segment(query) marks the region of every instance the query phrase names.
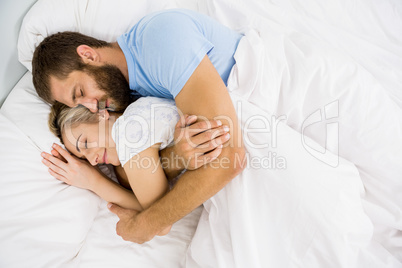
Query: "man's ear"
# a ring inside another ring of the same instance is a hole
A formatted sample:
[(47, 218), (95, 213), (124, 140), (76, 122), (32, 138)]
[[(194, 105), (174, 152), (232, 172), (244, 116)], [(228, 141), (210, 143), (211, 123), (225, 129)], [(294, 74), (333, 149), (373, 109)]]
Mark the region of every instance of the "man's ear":
[(100, 110), (98, 112), (99, 116), (99, 120), (108, 120), (109, 118), (109, 114), (107, 110), (105, 109)]
[(96, 62), (99, 61), (99, 56), (97, 52), (92, 48), (89, 46), (85, 45), (81, 45), (77, 47), (77, 52), (80, 57), (81, 57), (84, 63)]

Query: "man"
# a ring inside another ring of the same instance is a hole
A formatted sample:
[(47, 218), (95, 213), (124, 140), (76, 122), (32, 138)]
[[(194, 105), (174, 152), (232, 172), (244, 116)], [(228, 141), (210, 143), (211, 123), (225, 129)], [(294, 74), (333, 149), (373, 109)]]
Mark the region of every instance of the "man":
[[(230, 126), (230, 139), (217, 159), (208, 164), (203, 168), (185, 172), (172, 190), (146, 210), (141, 213), (111, 205), (109, 209), (119, 216), (120, 220), (117, 225), (117, 234), (130, 241), (141, 243), (148, 241), (168, 226), (180, 219), (214, 195), (241, 171), (245, 154), (235, 111), (225, 85), (234, 62), (233, 55), (242, 36), (204, 15), (188, 10), (169, 10), (151, 14), (143, 18), (127, 33), (119, 37), (116, 43), (108, 43), (75, 33), (60, 33), (45, 39), (35, 51), (33, 61), (33, 81), (39, 96), (51, 103), (55, 101), (61, 102), (71, 107), (82, 104), (94, 112), (101, 108), (123, 109), (130, 103), (133, 91), (144, 96), (155, 96), (175, 99), (177, 107), (185, 114), (192, 114), (209, 119), (220, 119), (222, 123)], [(216, 168), (221, 158), (225, 160), (225, 167)]]

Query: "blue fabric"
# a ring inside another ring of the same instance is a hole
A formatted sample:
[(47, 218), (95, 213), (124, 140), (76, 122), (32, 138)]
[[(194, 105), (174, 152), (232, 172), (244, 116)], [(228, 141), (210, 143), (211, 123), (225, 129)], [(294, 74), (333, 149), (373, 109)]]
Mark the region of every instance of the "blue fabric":
[(207, 54), (226, 85), (232, 67), (235, 63), (233, 56), (242, 35), (226, 27), (209, 17), (191, 10), (179, 9), (171, 9), (150, 14), (141, 19), (131, 30), (118, 38), (118, 43), (124, 53), (128, 65), (129, 81), (130, 88), (135, 90), (143, 96), (153, 96), (173, 99), (178, 94), (206, 54)]

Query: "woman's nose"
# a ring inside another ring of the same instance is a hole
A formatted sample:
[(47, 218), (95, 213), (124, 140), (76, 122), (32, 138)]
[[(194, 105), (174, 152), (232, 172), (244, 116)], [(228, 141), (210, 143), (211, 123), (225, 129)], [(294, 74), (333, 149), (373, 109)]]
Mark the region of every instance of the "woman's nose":
[(88, 150), (86, 154), (86, 158), (91, 165), (94, 166), (98, 164), (97, 157), (98, 157), (97, 154), (93, 151), (95, 150)]

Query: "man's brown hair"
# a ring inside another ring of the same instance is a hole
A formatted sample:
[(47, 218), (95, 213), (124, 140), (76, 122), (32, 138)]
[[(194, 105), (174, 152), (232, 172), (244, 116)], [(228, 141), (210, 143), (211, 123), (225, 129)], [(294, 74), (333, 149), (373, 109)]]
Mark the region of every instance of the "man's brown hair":
[(33, 84), (39, 96), (47, 102), (52, 104), (53, 100), (51, 95), (50, 82), (50, 76), (53, 76), (61, 80), (66, 79), (71, 72), (76, 70), (79, 71), (84, 69), (85, 65), (81, 58), (76, 51), (78, 46), (83, 45), (87, 45), (93, 48), (107, 47), (111, 46), (110, 43), (88, 36), (75, 32), (60, 32), (45, 38), (38, 46), (35, 50), (33, 57), (32, 64)]

